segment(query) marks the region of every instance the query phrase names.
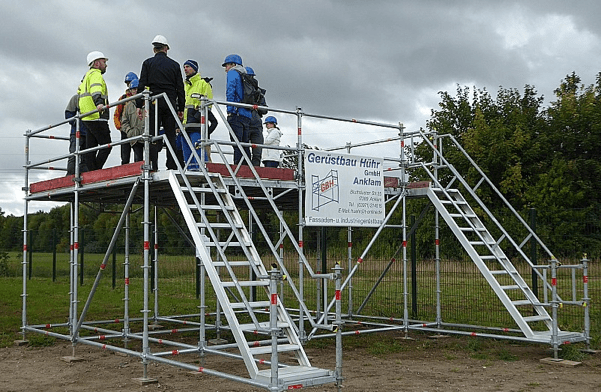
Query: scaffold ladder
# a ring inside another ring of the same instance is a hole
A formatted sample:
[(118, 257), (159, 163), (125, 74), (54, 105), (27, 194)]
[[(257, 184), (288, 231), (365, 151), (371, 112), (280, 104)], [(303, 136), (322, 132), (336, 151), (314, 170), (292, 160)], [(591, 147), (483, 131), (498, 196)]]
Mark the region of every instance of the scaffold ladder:
[[(522, 277), (500, 246), (505, 237), (495, 239), (462, 195), (457, 189), (447, 189), (439, 187), (428, 187), (427, 194), (429, 198), (477, 267), (517, 324), (525, 337), (535, 339), (551, 333), (553, 326), (551, 317), (545, 308)], [(534, 331), (531, 326), (539, 322), (544, 323), (548, 331)]]
[[(197, 255), (205, 269), (248, 371), (250, 378), (265, 383), (273, 389), (272, 369), (259, 370), (258, 364), (266, 361), (261, 356), (273, 354), (272, 344), (263, 345), (259, 341), (251, 342), (247, 341), (247, 333), (256, 336), (271, 335), (270, 322), (265, 320), (265, 310), (274, 298), (269, 296), (270, 277), (264, 265), (229, 191), (220, 174), (210, 173), (194, 173), (183, 175), (173, 170), (169, 175), (169, 181), (196, 247)], [(299, 339), (295, 326), (278, 296), (277, 301), (277, 326), (278, 332), (277, 353), (293, 354), (295, 365), (278, 364), (277, 390), (283, 390), (289, 387), (317, 385), (325, 383), (335, 382), (335, 375), (329, 370), (312, 367)], [(256, 298), (250, 293), (256, 289)]]

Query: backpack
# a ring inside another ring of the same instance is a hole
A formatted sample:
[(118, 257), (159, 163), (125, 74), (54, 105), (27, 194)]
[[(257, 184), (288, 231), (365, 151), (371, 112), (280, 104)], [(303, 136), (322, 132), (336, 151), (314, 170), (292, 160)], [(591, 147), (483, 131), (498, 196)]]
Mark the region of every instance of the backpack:
[[(244, 91), (244, 95), (241, 101), (241, 103), (249, 104), (253, 105), (266, 106), (264, 94), (265, 94), (266, 90), (259, 87), (258, 82), (255, 78), (245, 73), (238, 72), (241, 78), (243, 86)], [(267, 113), (267, 110), (263, 109), (257, 110), (261, 116)]]

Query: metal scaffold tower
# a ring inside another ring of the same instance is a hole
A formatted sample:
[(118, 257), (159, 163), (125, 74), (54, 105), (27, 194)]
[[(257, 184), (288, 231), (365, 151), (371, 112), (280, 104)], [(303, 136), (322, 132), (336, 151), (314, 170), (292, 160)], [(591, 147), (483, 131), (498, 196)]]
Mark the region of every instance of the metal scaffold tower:
[[(29, 171), (52, 168), (47, 165), (74, 157), (77, 163), (84, 153), (77, 145), (76, 152), (32, 164), (30, 142), (34, 138), (61, 140), (69, 138), (45, 135), (69, 120), (26, 133), (22, 333), (41, 333), (73, 342), (73, 357), (80, 343), (139, 357), (143, 365), (143, 380), (149, 380), (148, 363), (157, 362), (237, 381), (275, 392), (330, 383), (342, 384), (342, 336), (359, 333), (350, 329), (359, 322), (364, 332), (417, 330), (467, 334), (466, 327), (443, 323), (439, 289), (435, 321), (409, 319), (409, 300), (407, 239), (417, 226), (409, 227), (406, 215), (407, 204), (416, 199), (428, 199), (435, 210), (437, 269), (439, 261), (439, 216), (450, 229), (514, 321), (517, 328), (476, 334), (550, 344), (556, 351), (561, 344), (588, 340), (588, 320), (584, 332), (569, 332), (558, 329), (557, 312), (561, 304), (584, 305), (586, 319), (588, 298), (564, 300), (556, 292), (556, 271), (560, 267), (550, 251), (452, 137), (419, 131), (407, 132), (402, 124), (386, 124), (305, 114), (300, 108), (291, 111), (269, 108), (271, 112), (297, 117), (298, 139), (296, 147), (274, 147), (292, 158), (296, 168), (277, 169), (254, 167), (245, 149), (263, 147), (240, 142), (227, 124), (222, 105), (252, 106), (204, 99), (202, 105), (201, 148), (196, 149), (185, 132), (181, 133), (199, 167), (192, 169), (190, 159), (175, 170), (150, 171), (149, 145), (162, 139), (170, 156), (177, 153), (164, 136), (149, 135), (150, 118), (146, 117), (145, 134), (111, 144), (143, 141), (145, 161), (80, 174), (78, 164), (74, 175), (30, 184)], [(331, 169), (323, 175), (306, 174), (305, 161), (308, 153), (302, 134), (304, 117), (399, 131), (396, 137), (323, 150), (344, 161), (354, 147), (391, 142), (400, 143), (400, 156), (361, 160), (360, 164), (370, 165), (368, 177), (356, 181), (366, 187), (376, 184), (383, 189), (382, 206), (366, 197), (364, 209), (382, 209), (382, 219), (357, 219), (358, 224), (348, 224), (348, 269), (338, 262), (329, 270), (315, 271), (305, 252), (304, 238), (306, 203), (313, 203), (315, 212), (329, 205), (342, 203), (345, 185), (343, 169)], [(71, 203), (71, 250), (68, 321), (32, 325), (28, 322), (28, 301), (37, 300), (28, 296), (28, 204), (40, 200)], [(198, 269), (199, 313), (166, 315), (159, 312), (159, 260), (156, 209), (167, 206), (176, 208), (186, 225), (180, 229), (194, 249)], [(389, 263), (357, 309), (353, 281), (383, 230), (396, 230), (402, 238), (402, 317), (385, 320), (362, 312), (391, 268)], [(78, 293), (79, 208), (84, 203), (123, 205), (119, 220), (86, 300)], [(90, 320), (88, 315), (109, 259), (120, 235), (125, 235), (123, 318), (112, 320)], [(143, 210), (143, 309), (130, 309), (130, 214), (134, 205)], [(303, 346), (310, 338), (335, 337), (337, 354), (334, 369), (324, 369), (312, 366)], [(499, 202), (504, 203), (520, 223), (519, 237), (504, 228), (477, 194), (487, 186)], [(475, 183), (468, 181), (443, 154), (443, 143), (463, 154), (480, 176)], [(373, 236), (356, 260), (352, 259), (352, 227), (375, 221)], [(209, 139), (205, 120), (211, 105), (226, 125), (231, 140)], [(540, 299), (514, 265), (514, 257), (525, 261), (545, 285), (545, 299)], [(242, 361), (246, 373), (243, 377), (238, 369), (211, 369), (203, 365), (210, 354)], [(180, 129), (184, 129), (168, 99), (145, 92), (115, 103), (110, 107), (136, 99), (143, 99), (147, 108), (152, 101), (168, 105)], [(532, 240), (547, 253), (550, 264), (535, 265), (523, 249)], [(198, 344), (185, 343), (164, 335), (185, 331), (198, 331)], [(419, 142), (430, 147), (433, 154), (431, 163), (418, 160), (414, 150)], [(267, 229), (260, 215), (267, 212), (277, 220), (280, 232), (274, 237)], [(238, 147), (244, 156), (239, 164), (228, 164), (228, 149)], [(298, 211), (297, 233), (293, 232), (282, 211)], [(207, 339), (207, 331), (230, 333), (232, 341)], [(289, 242), (296, 260), (293, 268), (283, 253), (284, 241)], [(268, 255), (258, 249), (250, 226), (260, 233)], [(215, 297), (215, 311), (207, 311), (207, 290)], [(210, 146), (214, 163), (205, 161), (205, 146)], [(304, 290), (316, 286), (319, 295), (311, 299)], [(585, 260), (573, 269), (581, 269), (586, 278), (587, 266)], [(178, 328), (164, 329), (161, 324), (174, 324)], [(348, 310), (343, 313), (342, 299), (347, 300)], [(246, 223), (240, 211), (245, 211), (250, 222)], [(141, 318), (131, 316), (140, 310)], [(200, 366), (192, 361), (200, 357)], [(153, 237), (153, 206), (155, 210)]]

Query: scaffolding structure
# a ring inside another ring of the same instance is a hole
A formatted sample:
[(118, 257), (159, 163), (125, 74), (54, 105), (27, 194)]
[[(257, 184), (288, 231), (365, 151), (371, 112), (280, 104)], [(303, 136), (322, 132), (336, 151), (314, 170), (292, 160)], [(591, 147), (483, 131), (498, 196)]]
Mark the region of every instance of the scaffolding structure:
[[(74, 357), (80, 343), (139, 357), (143, 365), (142, 380), (149, 380), (148, 363), (157, 362), (233, 380), (272, 391), (280, 391), (330, 383), (342, 384), (342, 336), (359, 332), (352, 327), (360, 323), (363, 332), (399, 331), (407, 335), (413, 330), (472, 335), (550, 344), (556, 356), (560, 345), (576, 342), (589, 342), (587, 258), (574, 266), (559, 265), (555, 257), (452, 136), (418, 131), (407, 132), (402, 124), (388, 124), (307, 114), (300, 110), (267, 109), (272, 112), (296, 117), (298, 133), (297, 147), (276, 147), (280, 152), (295, 157), (296, 169), (253, 168), (245, 148), (275, 148), (241, 143), (228, 125), (221, 107), (228, 105), (258, 109), (254, 106), (203, 99), (201, 122), (201, 148), (195, 149), (185, 131), (181, 133), (193, 154), (179, 169), (151, 172), (149, 158), (150, 144), (162, 139), (168, 154), (177, 155), (165, 137), (149, 135), (151, 117), (145, 116), (145, 134), (113, 143), (112, 146), (143, 140), (145, 161), (86, 173), (79, 173), (79, 164), (75, 164), (76, 175), (30, 184), (29, 171), (53, 168), (49, 165), (75, 156), (76, 162), (87, 152), (111, 147), (107, 145), (81, 152), (78, 141), (75, 152), (40, 162), (30, 162), (30, 139), (35, 138), (69, 140), (63, 137), (45, 135), (69, 120), (26, 133), (22, 335), (32, 332), (72, 341)], [(304, 251), (304, 199), (312, 196), (313, 187), (327, 185), (328, 194), (318, 196), (317, 207), (338, 198), (338, 174), (334, 169), (326, 179), (305, 178), (303, 164), (306, 151), (303, 136), (304, 117), (398, 130), (396, 137), (326, 149), (331, 152), (380, 143), (399, 142), (399, 157), (386, 157), (384, 172), (396, 175), (384, 178), (386, 216), (359, 257), (352, 260), (352, 227), (348, 228), (348, 268), (337, 263), (330, 271), (315, 272)], [(66, 322), (29, 325), (27, 311), (28, 299), (28, 203), (41, 200), (71, 203), (71, 236), (69, 316)], [(444, 323), (441, 309), (439, 233), (442, 221), (450, 228), (515, 323), (515, 327), (500, 329)], [(199, 270), (200, 295), (197, 313), (166, 315), (159, 311), (159, 259), (157, 231), (156, 207), (177, 206), (187, 226), (181, 229), (194, 248)], [(409, 317), (409, 297), (407, 240), (420, 223), (410, 226), (406, 215), (407, 202), (426, 198), (434, 205), (437, 297), (436, 320), (414, 320)], [(364, 308), (390, 269), (387, 265), (359, 307), (354, 306), (353, 280), (381, 232), (386, 229), (398, 230), (404, 242), (400, 250), (403, 265), (402, 318), (386, 318), (363, 314)], [(82, 203), (122, 204), (121, 216), (85, 303), (78, 292), (79, 208)], [(114, 320), (89, 320), (87, 316), (118, 236), (125, 235), (124, 286), (124, 317)], [(129, 309), (129, 244), (130, 212), (136, 204), (144, 213), (143, 309)], [(332, 370), (313, 367), (302, 346), (308, 339), (336, 336), (336, 367)], [(584, 297), (565, 300), (557, 294), (557, 270), (563, 268), (582, 271)], [(556, 312), (563, 304), (583, 307), (585, 331), (573, 332), (559, 330)], [(497, 203), (504, 203), (519, 224), (517, 235), (502, 226), (479, 196), (484, 187)], [(203, 364), (208, 354), (242, 360), (247, 376), (241, 376), (239, 370), (207, 369)], [(206, 119), (211, 105), (226, 126), (231, 140), (208, 139)], [(544, 300), (540, 300), (512, 263), (517, 258), (528, 264), (544, 286)], [(443, 153), (445, 149), (459, 151), (477, 172), (477, 178), (468, 180)], [(168, 105), (180, 129), (185, 129), (165, 95), (152, 96), (147, 92), (113, 103), (109, 107), (142, 98), (147, 108), (152, 101)], [(261, 233), (275, 262), (267, 267), (252, 240), (251, 224)], [(284, 260), (282, 245), (286, 239), (292, 244), (299, 268), (293, 279)], [(279, 220), (279, 234), (273, 239), (261, 219), (259, 211), (268, 211)], [(524, 247), (533, 242), (546, 253), (548, 264), (534, 264)], [(198, 344), (190, 344), (164, 337), (172, 332), (198, 331)], [(311, 280), (321, 289), (315, 308), (310, 310), (304, 289)], [(192, 157), (203, 163), (206, 145), (222, 163), (204, 163), (196, 171), (188, 168)], [(416, 160), (415, 146), (424, 142), (432, 152), (431, 162)], [(215, 340), (210, 345), (206, 331), (229, 331), (234, 341)], [(228, 165), (227, 149), (237, 146), (244, 156), (238, 165)], [(296, 234), (284, 218), (283, 210), (299, 211)], [(207, 312), (207, 292), (215, 296), (216, 309)], [(249, 223), (244, 222), (239, 211), (248, 211)], [(347, 312), (342, 311), (342, 298), (348, 300)], [(142, 317), (132, 317), (132, 311), (142, 311)], [(201, 360), (200, 366), (183, 356)], [(295, 300), (284, 302), (284, 293)], [(174, 325), (178, 328), (162, 328), (162, 324)]]

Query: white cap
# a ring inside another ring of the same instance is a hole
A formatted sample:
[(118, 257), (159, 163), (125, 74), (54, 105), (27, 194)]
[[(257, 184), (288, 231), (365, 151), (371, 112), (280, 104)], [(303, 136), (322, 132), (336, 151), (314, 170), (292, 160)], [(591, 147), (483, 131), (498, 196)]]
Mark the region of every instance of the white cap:
[(91, 66), (93, 62), (99, 59), (104, 59), (108, 60), (108, 59), (102, 52), (98, 51), (91, 51), (87, 56), (87, 62), (89, 66)]
[(158, 44), (167, 46), (169, 49), (169, 45), (166, 38), (165, 37), (161, 35), (156, 35), (152, 42), (153, 46), (154, 45)]

